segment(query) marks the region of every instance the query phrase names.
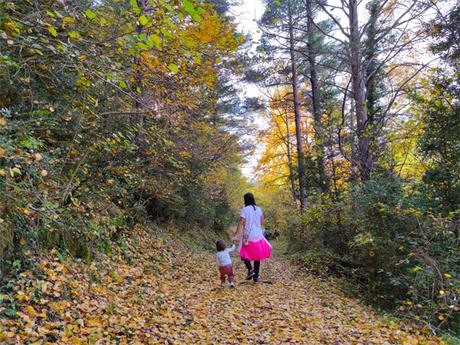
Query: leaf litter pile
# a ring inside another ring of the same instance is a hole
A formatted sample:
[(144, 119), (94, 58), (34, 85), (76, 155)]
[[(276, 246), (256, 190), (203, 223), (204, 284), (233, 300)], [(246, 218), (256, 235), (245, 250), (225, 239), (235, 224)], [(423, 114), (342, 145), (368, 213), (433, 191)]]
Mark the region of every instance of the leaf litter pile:
[(254, 344), (442, 344), (441, 340), (433, 338), (416, 328), (394, 321), (385, 320), (370, 309), (347, 297), (314, 277), (296, 274), (282, 258), (272, 258), (262, 263), (261, 274), (262, 283), (244, 282), (245, 268), (234, 255), (237, 288), (220, 288), (214, 257), (210, 253), (195, 254), (185, 244), (169, 241), (140, 230), (130, 235), (124, 246), (109, 257), (103, 256), (89, 264), (63, 258), (55, 250), (45, 257), (36, 257), (34, 266), (2, 285), (0, 297), (0, 343), (11, 344)]

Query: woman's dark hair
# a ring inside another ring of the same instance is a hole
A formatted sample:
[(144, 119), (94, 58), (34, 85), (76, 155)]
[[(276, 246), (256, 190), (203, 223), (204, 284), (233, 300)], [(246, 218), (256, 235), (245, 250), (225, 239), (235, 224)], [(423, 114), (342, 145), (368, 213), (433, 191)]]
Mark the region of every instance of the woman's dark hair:
[(226, 246), (225, 241), (223, 240), (218, 240), (216, 243), (216, 250), (219, 252), (225, 250)]
[(251, 193), (248, 193), (244, 194), (244, 200), (245, 206), (253, 206), (254, 210), (256, 209), (256, 202), (253, 194)]

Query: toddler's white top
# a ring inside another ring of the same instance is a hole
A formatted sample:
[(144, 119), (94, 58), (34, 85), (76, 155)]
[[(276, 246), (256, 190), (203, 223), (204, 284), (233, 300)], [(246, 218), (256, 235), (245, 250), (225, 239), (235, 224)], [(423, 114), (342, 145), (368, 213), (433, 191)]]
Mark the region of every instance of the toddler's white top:
[(217, 262), (219, 267), (224, 266), (231, 264), (232, 264), (232, 261), (229, 253), (235, 250), (235, 245), (233, 244), (231, 248), (227, 248), (222, 251), (217, 252), (216, 255)]

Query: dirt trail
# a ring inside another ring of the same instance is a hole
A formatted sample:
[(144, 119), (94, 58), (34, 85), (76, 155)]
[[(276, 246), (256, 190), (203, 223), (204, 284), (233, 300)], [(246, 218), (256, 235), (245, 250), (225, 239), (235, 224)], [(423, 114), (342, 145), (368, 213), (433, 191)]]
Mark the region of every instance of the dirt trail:
[(186, 296), (187, 312), (191, 317), (191, 326), (189, 330), (179, 327), (168, 328), (168, 332), (175, 330), (188, 341), (200, 341), (217, 344), (428, 344), (438, 344), (436, 340), (430, 341), (402, 329), (399, 323), (385, 321), (369, 308), (359, 305), (357, 301), (344, 296), (313, 277), (295, 275), (284, 259), (276, 256), (262, 263), (261, 283), (256, 284), (244, 280), (246, 273), (244, 265), (239, 264), (239, 260), (235, 258), (237, 287), (234, 289), (218, 287), (217, 274), (212, 273), (207, 277), (200, 278), (194, 275), (183, 286), (181, 290)]
[(235, 289), (220, 287), (215, 260), (211, 254), (194, 254), (182, 244), (165, 244), (162, 240), (140, 232), (136, 238), (127, 240), (125, 248), (110, 258), (105, 257), (89, 266), (61, 259), (55, 254), (37, 260), (37, 266), (11, 281), (9, 290), (0, 309), (0, 313), (11, 307), (6, 301), (13, 301), (17, 317), (0, 319), (0, 343), (99, 344), (365, 344), (441, 344), (436, 338), (429, 340), (396, 322), (385, 321), (370, 309), (359, 305), (357, 301), (344, 296), (316, 278), (307, 276), (296, 276), (284, 258), (276, 256), (262, 263), (260, 284), (244, 281), (245, 267), (234, 257), (237, 285)]

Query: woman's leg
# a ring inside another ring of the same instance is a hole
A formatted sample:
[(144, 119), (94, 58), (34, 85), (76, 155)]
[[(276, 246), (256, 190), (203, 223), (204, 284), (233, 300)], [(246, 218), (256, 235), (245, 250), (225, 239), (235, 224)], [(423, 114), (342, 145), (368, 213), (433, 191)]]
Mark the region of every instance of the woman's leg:
[(246, 266), (246, 267), (248, 270), (248, 274), (246, 278), (246, 280), (248, 280), (252, 279), (255, 275), (255, 274), (252, 267), (250, 260), (246, 258), (245, 260), (244, 258), (244, 262)]
[(260, 261), (254, 261), (254, 268), (255, 278), (258, 278), (259, 277), (260, 265)]
[(246, 258), (242, 260), (244, 261), (244, 262), (247, 269), (248, 269), (248, 273), (252, 271), (252, 267), (251, 263), (249, 259)]

